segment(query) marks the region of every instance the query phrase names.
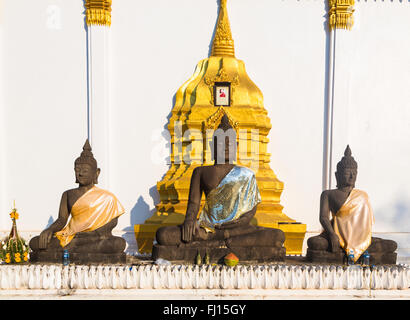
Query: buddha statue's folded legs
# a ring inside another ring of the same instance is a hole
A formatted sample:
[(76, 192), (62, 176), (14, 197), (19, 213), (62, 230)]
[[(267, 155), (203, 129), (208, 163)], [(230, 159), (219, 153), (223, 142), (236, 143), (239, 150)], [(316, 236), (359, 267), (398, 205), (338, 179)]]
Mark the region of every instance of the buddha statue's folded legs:
[(101, 253), (105, 254), (123, 252), (126, 246), (126, 242), (123, 238), (111, 235), (102, 235), (98, 229), (93, 231), (78, 233), (68, 245), (64, 247), (62, 247), (59, 240), (55, 237), (51, 239), (46, 249), (41, 249), (39, 245), (39, 235), (31, 239), (29, 245), (33, 252), (39, 251), (44, 253), (54, 251), (62, 252), (66, 248), (69, 252), (82, 253), (90, 252), (97, 253)]
[(241, 261), (256, 261), (260, 262), (275, 261), (283, 261), (285, 256), (286, 250), (283, 246), (285, 235), (282, 231), (278, 229), (266, 228), (250, 225), (227, 229), (215, 229), (215, 232), (207, 232), (200, 227), (193, 236), (192, 241), (186, 243), (182, 239), (182, 231), (183, 225), (178, 226), (172, 226), (162, 227), (157, 230), (156, 237), (156, 243), (153, 248), (153, 259), (161, 258), (173, 261), (184, 261), (193, 262), (198, 253), (203, 257), (208, 254), (212, 262), (222, 262), (224, 256), (231, 252), (235, 253)]
[(240, 230), (232, 229), (234, 230), (229, 229), (228, 233), (230, 238), (225, 239), (226, 243), (228, 247), (240, 247), (238, 246), (247, 247), (272, 247), (282, 249), (285, 239), (285, 235), (283, 231), (279, 229), (267, 228), (256, 226), (249, 225), (251, 226), (247, 227), (250, 229), (248, 233), (242, 234)]
[(60, 253), (65, 249), (69, 251), (69, 253), (89, 253), (87, 252), (98, 254), (116, 254), (125, 250), (126, 242), (123, 238), (111, 235), (112, 228), (116, 225), (116, 221), (112, 221), (106, 225), (93, 231), (87, 232), (81, 232), (76, 234), (69, 244), (64, 247), (61, 246), (61, 242), (57, 237), (53, 236), (48, 244), (47, 248), (41, 249), (39, 242), (40, 237), (38, 236), (31, 239), (29, 245), (33, 252), (39, 252), (43, 254), (54, 252)]
[(215, 232), (207, 232), (203, 229), (199, 228), (193, 237), (193, 241), (189, 243), (184, 242), (182, 239), (182, 225), (178, 226), (162, 227), (157, 230), (156, 236), (156, 240), (159, 245), (172, 246), (188, 246), (192, 245), (196, 246), (199, 244), (206, 246), (212, 246), (218, 243), (220, 246), (235, 247), (241, 246), (244, 247), (261, 247), (268, 246), (282, 248), (285, 238), (284, 233), (278, 229), (265, 228), (251, 225), (243, 226), (241, 228), (223, 229), (216, 229)]
[[(325, 233), (320, 234), (320, 235), (312, 237), (307, 240), (307, 257), (310, 262), (318, 262), (341, 263), (345, 262), (347, 258), (346, 253), (340, 245), (336, 250), (332, 250), (331, 241), (330, 243), (329, 236)], [(370, 256), (370, 264), (395, 264), (397, 255), (395, 252), (397, 248), (397, 244), (395, 241), (391, 240), (374, 237), (372, 237), (370, 246), (367, 249)]]

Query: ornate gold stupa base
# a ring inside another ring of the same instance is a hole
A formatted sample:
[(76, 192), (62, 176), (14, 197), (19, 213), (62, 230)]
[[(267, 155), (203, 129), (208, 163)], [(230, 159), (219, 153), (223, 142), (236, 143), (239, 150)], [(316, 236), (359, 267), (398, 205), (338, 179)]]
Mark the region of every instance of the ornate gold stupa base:
[[(268, 135), (271, 128), (271, 123), (264, 106), (262, 93), (247, 75), (244, 62), (235, 58), (234, 50), (226, 8), (226, 0), (222, 0), (213, 45), (211, 57), (199, 62), (193, 75), (176, 93), (176, 99), (168, 126), (171, 137), (171, 166), (162, 180), (156, 184), (160, 197), (160, 203), (156, 206), (157, 212), (143, 224), (135, 226), (135, 233), (140, 253), (151, 252), (156, 231), (159, 227), (183, 224), (187, 206), (192, 172), (197, 166), (214, 164), (211, 158), (210, 142), (214, 131), (218, 126), (222, 118), (226, 114), (232, 126), (237, 132), (238, 147), (237, 164), (251, 168), (255, 173), (262, 201), (257, 207), (257, 211), (252, 223), (265, 227), (278, 228), (284, 231), (286, 236), (285, 246), (288, 254), (301, 254), (307, 225), (299, 223), (285, 215), (282, 211), (283, 207), (280, 203), (280, 198), (284, 185), (276, 176), (270, 166), (270, 155), (267, 151)], [(216, 96), (216, 85), (229, 84), (229, 93), (228, 104), (218, 106)]]

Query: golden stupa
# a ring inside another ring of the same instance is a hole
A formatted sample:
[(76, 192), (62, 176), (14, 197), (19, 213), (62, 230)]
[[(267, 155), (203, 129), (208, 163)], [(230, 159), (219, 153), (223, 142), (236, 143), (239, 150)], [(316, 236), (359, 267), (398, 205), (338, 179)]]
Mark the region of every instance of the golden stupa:
[[(238, 159), (237, 164), (251, 168), (255, 173), (262, 200), (258, 207), (253, 223), (265, 227), (279, 228), (285, 232), (286, 237), (285, 246), (288, 254), (301, 254), (307, 225), (296, 222), (282, 212), (283, 207), (280, 203), (280, 197), (284, 187), (270, 167), (270, 155), (267, 151), (268, 135), (271, 128), (270, 119), (264, 106), (262, 93), (246, 73), (244, 62), (235, 58), (234, 46), (227, 11), (227, 0), (221, 0), (217, 24), (210, 57), (199, 62), (193, 75), (176, 93), (176, 99), (168, 125), (171, 138), (171, 164), (169, 170), (157, 186), (161, 202), (156, 206), (157, 212), (142, 225), (135, 225), (135, 233), (140, 253), (151, 252), (156, 230), (162, 226), (178, 225), (183, 223), (188, 200), (191, 175), (196, 166), (211, 165), (211, 153), (209, 145), (213, 132), (218, 126), (223, 115), (227, 115), (233, 128), (238, 132)], [(215, 97), (215, 88), (217, 84), (229, 85), (229, 104), (218, 106)], [(189, 129), (190, 135), (185, 134)]]

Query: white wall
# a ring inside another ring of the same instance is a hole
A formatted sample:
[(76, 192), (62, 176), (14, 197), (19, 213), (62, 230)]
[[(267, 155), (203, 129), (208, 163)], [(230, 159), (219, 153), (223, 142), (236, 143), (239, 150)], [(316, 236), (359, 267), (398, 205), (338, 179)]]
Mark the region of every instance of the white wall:
[[(3, 163), (0, 228), (6, 230), (11, 225), (7, 214), (14, 198), (21, 213), (20, 230), (42, 231), (51, 217), (56, 220), (59, 200), (63, 191), (74, 186), (73, 161), (79, 154), (87, 134), (86, 39), (82, 1), (52, 0), (2, 0), (1, 40), (2, 76), (0, 89), (4, 95), (0, 101), (3, 115), (1, 155)], [(117, 231), (131, 231), (133, 225), (144, 222), (153, 212), (158, 196), (155, 187), (167, 170), (166, 153), (158, 155), (165, 142), (159, 138), (167, 124), (176, 91), (192, 74), (197, 63), (208, 55), (217, 16), (217, 0), (160, 0), (154, 1), (114, 0), (110, 33), (111, 50), (110, 135), (109, 185), (100, 185), (115, 192), (128, 211), (120, 220)], [(368, 192), (375, 210), (377, 232), (388, 232), (383, 236), (398, 239), (402, 248), (409, 247), (409, 221), (410, 211), (407, 164), (410, 154), (409, 134), (410, 129), (409, 92), (407, 88), (410, 78), (410, 41), (408, 36), (410, 7), (408, 1), (357, 1), (353, 31), (336, 31), (335, 107), (333, 169), (342, 156), (346, 144), (350, 144), (355, 158), (359, 164), (357, 187)], [(271, 168), (286, 185), (281, 199), (286, 215), (306, 224), (309, 232), (319, 232), (318, 210), (322, 181), (325, 90), (328, 37), (326, 32), (325, 1), (313, 0), (258, 1), (236, 0), (227, 2), (237, 58), (245, 61), (248, 74), (264, 93), (265, 105), (273, 126), (270, 135)], [(50, 22), (50, 5), (61, 9), (61, 23)]]
[(14, 199), (21, 215), (18, 225), (21, 230), (43, 230), (51, 219), (56, 219), (61, 195), (64, 190), (75, 187), (73, 164), (75, 157), (79, 155), (86, 136), (86, 62), (85, 58), (86, 42), (84, 27), (83, 4), (79, 1), (24, 0), (18, 1), (3, 0), (1, 8), (2, 12), (1, 27), (3, 36), (1, 45), (2, 121), (1, 133), (5, 144), (0, 152), (5, 169), (1, 177), (5, 187), (2, 196), (0, 223), (0, 229), (9, 229), (11, 222), (8, 215)]

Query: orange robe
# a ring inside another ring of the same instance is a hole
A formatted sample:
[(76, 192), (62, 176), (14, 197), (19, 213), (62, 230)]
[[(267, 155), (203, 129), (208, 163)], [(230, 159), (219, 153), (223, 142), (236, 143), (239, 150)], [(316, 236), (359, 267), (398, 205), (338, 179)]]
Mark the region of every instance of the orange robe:
[(356, 262), (362, 254), (371, 244), (372, 230), (372, 226), (374, 223), (374, 217), (367, 193), (361, 190), (353, 189), (343, 205), (334, 216), (333, 228), (335, 232), (339, 237), (340, 245), (348, 255), (352, 249), (354, 256), (354, 261)]
[(93, 231), (103, 226), (108, 223), (113, 219), (125, 213), (125, 209), (114, 195), (108, 191), (99, 188), (94, 186), (78, 199), (73, 206), (71, 210), (71, 218), (67, 225), (60, 231), (55, 234), (59, 241), (62, 247), (64, 247), (68, 245), (77, 233)]

